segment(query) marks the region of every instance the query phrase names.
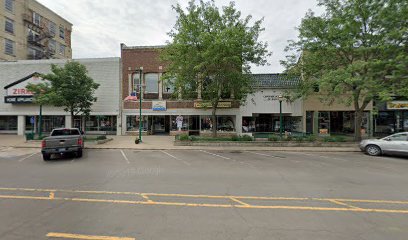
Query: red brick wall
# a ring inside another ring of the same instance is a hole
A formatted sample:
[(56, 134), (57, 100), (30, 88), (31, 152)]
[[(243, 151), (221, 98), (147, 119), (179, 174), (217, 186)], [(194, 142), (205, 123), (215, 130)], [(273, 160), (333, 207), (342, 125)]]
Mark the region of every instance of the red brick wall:
[[(123, 47), (121, 51), (122, 63), (122, 93), (123, 99), (128, 95), (129, 89), (128, 74), (133, 73), (135, 69), (140, 69), (138, 68), (143, 67), (143, 73), (156, 73), (165, 72), (166, 64), (159, 59), (161, 49), (155, 48), (146, 48), (126, 49), (126, 46), (124, 50)], [(159, 66), (163, 66), (160, 71)], [(129, 66), (133, 70), (129, 71)]]

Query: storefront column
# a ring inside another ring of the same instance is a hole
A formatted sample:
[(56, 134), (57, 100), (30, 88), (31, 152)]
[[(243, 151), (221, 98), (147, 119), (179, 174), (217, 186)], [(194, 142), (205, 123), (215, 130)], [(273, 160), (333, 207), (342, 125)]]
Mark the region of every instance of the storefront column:
[(235, 124), (236, 131), (238, 135), (242, 134), (242, 116), (240, 115), (236, 115)]
[(314, 135), (318, 135), (319, 133), (319, 113), (318, 111), (314, 111), (313, 114), (313, 133)]
[[(159, 87), (159, 100), (163, 100), (163, 84), (162, 77), (162, 73), (159, 73), (159, 85), (158, 83)], [(159, 70), (161, 70), (161, 66), (160, 65)]]
[(18, 135), (23, 136), (25, 133), (25, 116), (18, 116), (17, 127), (17, 131)]
[(73, 118), (72, 120), (71, 116), (66, 115), (65, 118), (65, 126), (66, 128), (70, 128), (72, 125)]

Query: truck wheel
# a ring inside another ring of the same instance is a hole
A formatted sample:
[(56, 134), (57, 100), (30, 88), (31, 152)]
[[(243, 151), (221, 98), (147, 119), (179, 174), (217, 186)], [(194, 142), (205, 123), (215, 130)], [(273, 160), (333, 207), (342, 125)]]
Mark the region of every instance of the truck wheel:
[(42, 156), (43, 156), (43, 160), (45, 161), (49, 161), (51, 158), (51, 154), (49, 154), (43, 153)]
[(81, 158), (82, 156), (82, 149), (81, 149), (76, 152), (76, 156), (77, 158)]

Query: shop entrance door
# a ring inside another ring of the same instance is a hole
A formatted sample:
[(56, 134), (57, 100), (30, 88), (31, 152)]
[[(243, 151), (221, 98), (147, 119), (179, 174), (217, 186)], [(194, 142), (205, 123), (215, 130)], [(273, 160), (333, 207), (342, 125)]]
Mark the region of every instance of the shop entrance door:
[(165, 135), (169, 133), (170, 129), (169, 125), (170, 123), (170, 116), (153, 116), (152, 121), (153, 121), (152, 128), (152, 134), (155, 135)]

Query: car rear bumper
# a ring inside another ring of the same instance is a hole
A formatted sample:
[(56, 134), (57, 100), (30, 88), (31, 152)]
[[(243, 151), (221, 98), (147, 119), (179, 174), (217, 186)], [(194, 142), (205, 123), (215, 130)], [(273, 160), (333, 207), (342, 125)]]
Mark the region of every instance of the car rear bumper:
[(77, 151), (82, 150), (82, 147), (76, 146), (78, 147), (68, 147), (54, 148), (42, 149), (41, 152), (43, 154), (60, 154), (64, 153), (79, 152)]

